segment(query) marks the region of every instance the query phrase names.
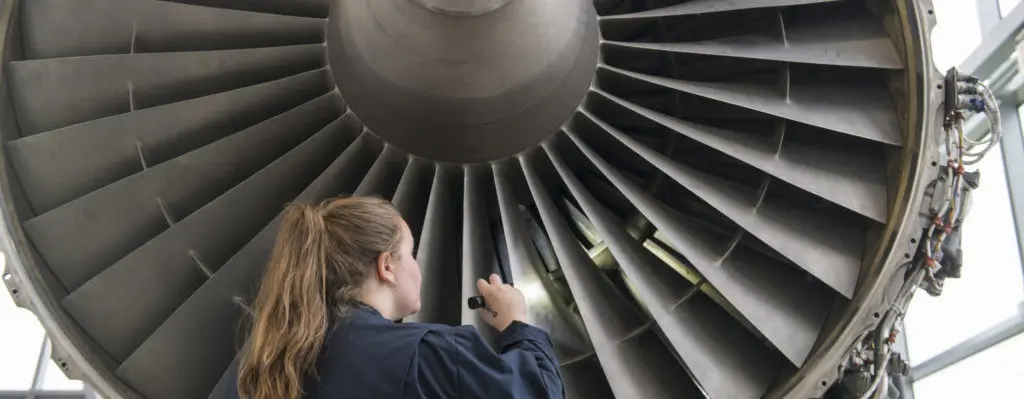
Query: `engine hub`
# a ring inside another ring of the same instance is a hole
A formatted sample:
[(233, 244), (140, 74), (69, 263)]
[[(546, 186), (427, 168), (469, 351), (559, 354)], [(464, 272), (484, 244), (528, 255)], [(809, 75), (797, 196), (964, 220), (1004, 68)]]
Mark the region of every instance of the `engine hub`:
[(455, 162), (476, 162), (493, 160), (521, 152), (557, 131), (583, 99), (597, 69), (598, 33), (595, 10), (590, 0), (551, 1), (541, 0), (496, 1), (490, 0), (336, 0), (328, 24), (328, 44), (331, 70), (343, 97), (368, 128), (394, 146), (426, 159)]

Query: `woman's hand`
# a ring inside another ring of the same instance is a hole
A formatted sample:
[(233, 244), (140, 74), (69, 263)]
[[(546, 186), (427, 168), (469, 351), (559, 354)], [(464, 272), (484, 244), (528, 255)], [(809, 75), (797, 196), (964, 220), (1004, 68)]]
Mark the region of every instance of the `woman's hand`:
[(508, 284), (504, 284), (497, 274), (490, 274), (490, 282), (478, 278), (477, 284), (479, 292), (484, 298), (486, 307), (480, 309), (486, 322), (499, 331), (503, 331), (515, 320), (526, 322), (525, 299), (522, 293), (517, 289)]

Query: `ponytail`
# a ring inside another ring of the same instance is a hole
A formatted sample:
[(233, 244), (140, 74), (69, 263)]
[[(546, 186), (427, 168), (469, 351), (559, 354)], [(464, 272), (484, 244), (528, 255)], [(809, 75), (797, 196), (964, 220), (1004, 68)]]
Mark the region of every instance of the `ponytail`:
[(293, 398), (301, 397), (303, 380), (307, 371), (313, 368), (327, 329), (328, 315), (325, 264), (327, 245), (326, 230), (323, 219), (310, 205), (294, 204), (285, 210), (272, 255), (254, 305), (254, 321), (249, 345), (240, 362), (238, 388), (242, 397), (250, 399)]
[(279, 399), (300, 398), (303, 393), (303, 383), (308, 375), (315, 373), (315, 365), (334, 316), (346, 302), (356, 298), (360, 289), (376, 267), (376, 259), (381, 253), (394, 251), (399, 240), (399, 214), (387, 201), (373, 198), (344, 198), (325, 201), (321, 205), (291, 204), (286, 208), (271, 256), (254, 302), (249, 344), (244, 350), (239, 364), (238, 387), (241, 397), (247, 399)]

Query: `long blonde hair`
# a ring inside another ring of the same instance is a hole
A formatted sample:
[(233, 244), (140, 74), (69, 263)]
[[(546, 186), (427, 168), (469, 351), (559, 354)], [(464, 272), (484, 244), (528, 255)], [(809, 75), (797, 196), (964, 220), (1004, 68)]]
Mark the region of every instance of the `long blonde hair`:
[(292, 203), (286, 208), (273, 250), (252, 309), (252, 325), (247, 346), (239, 362), (238, 387), (241, 397), (247, 399), (285, 399), (302, 397), (305, 378), (312, 373), (330, 325), (345, 303), (355, 298), (363, 284), (373, 275), (379, 255), (386, 252), (396, 256), (401, 234), (400, 215), (389, 202), (378, 198), (355, 197), (328, 199), (317, 205)]

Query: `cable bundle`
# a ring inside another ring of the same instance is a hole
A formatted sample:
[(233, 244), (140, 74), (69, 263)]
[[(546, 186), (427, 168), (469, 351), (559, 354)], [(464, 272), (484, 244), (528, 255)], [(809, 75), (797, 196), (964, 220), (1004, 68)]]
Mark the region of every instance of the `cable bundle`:
[[(932, 221), (925, 235), (924, 245), (926, 274), (923, 286), (932, 296), (940, 295), (945, 276), (959, 277), (959, 227), (962, 223), (969, 207), (970, 193), (978, 185), (978, 172), (965, 172), (964, 166), (977, 164), (1001, 139), (1001, 119), (996, 99), (992, 91), (975, 77), (961, 74), (954, 70), (950, 73), (955, 83), (956, 104), (948, 108), (944, 125), (947, 162), (944, 179), (936, 178), (935, 197), (941, 190), (943, 196), (938, 206), (931, 206)], [(985, 114), (990, 124), (989, 132), (979, 140), (972, 140), (964, 135), (965, 111)], [(951, 254), (957, 258), (943, 263), (943, 258)], [(952, 236), (956, 240), (947, 248), (943, 247)], [(945, 266), (951, 270), (942, 271)]]
[(975, 141), (963, 136), (963, 117), (958, 118), (955, 125), (960, 135), (960, 139), (968, 145), (965, 151), (961, 142), (960, 150), (962, 151), (963, 163), (967, 165), (973, 165), (980, 161), (984, 156), (1001, 139), (1001, 118), (999, 113), (998, 104), (992, 91), (975, 77), (967, 75), (968, 76), (958, 76), (955, 88), (957, 93), (957, 109), (964, 109), (978, 113), (984, 113), (989, 121), (990, 129), (988, 133), (979, 140)]
[[(898, 335), (900, 323), (917, 287), (921, 287), (934, 296), (940, 295), (946, 277), (959, 277), (961, 252), (960, 245), (960, 229), (970, 205), (970, 194), (979, 184), (979, 173), (966, 171), (965, 166), (977, 164), (1001, 139), (1001, 119), (996, 98), (990, 89), (975, 77), (961, 74), (953, 68), (946, 77), (952, 84), (947, 95), (947, 109), (944, 123), (946, 168), (933, 182), (934, 191), (930, 211), (931, 220), (922, 241), (924, 255), (904, 265), (912, 265), (906, 280), (879, 324), (858, 346), (852, 348), (846, 366), (856, 369), (867, 370), (872, 379), (866, 390), (859, 395), (859, 399), (884, 398), (888, 395), (893, 346)], [(964, 135), (965, 112), (985, 113), (990, 126), (989, 132), (975, 142)]]

